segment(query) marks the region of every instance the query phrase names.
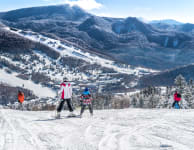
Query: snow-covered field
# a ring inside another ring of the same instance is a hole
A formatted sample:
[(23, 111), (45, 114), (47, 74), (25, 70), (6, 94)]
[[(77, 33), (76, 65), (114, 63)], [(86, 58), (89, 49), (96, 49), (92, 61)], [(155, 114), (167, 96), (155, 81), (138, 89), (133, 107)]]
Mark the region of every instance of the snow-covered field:
[[(82, 119), (78, 118), (68, 118), (64, 117), (68, 114), (67, 110), (62, 113), (63, 119), (57, 120), (51, 119), (55, 112), (34, 112), (18, 111), (6, 109), (0, 109), (0, 150), (98, 150), (172, 150), (194, 150), (194, 110), (172, 110), (164, 109), (158, 110), (138, 109), (110, 110), (94, 111), (94, 118), (89, 116), (88, 110), (86, 110)], [(79, 114), (79, 111), (75, 112)]]

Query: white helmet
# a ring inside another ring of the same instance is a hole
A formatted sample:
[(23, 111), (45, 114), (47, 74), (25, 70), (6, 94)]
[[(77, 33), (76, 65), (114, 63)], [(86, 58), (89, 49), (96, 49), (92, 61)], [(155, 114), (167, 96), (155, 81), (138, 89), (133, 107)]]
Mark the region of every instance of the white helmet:
[(67, 76), (66, 78), (65, 76), (63, 79), (64, 82), (67, 82), (68, 80)]

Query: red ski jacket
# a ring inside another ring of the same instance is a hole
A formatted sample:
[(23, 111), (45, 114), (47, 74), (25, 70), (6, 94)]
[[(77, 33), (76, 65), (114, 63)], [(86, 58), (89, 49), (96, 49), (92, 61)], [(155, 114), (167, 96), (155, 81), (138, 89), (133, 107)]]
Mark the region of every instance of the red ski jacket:
[(18, 101), (21, 103), (25, 102), (24, 101), (24, 93), (18, 93)]
[(61, 95), (61, 99), (71, 99), (72, 95), (72, 87), (70, 83), (68, 82), (63, 82), (60, 86), (60, 91), (59, 92)]
[(179, 102), (180, 100), (181, 102), (181, 97), (177, 97), (177, 94), (179, 93), (175, 93), (174, 96), (174, 100)]

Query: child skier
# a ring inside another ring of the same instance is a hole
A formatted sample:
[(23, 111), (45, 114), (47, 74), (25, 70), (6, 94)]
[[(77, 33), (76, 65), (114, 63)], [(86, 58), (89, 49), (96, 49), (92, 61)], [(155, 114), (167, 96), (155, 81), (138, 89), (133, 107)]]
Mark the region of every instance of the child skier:
[(174, 95), (174, 101), (172, 107), (174, 108), (177, 104), (177, 108), (180, 108), (179, 103), (181, 100), (181, 94), (180, 94), (176, 91)]
[(59, 105), (57, 109), (57, 114), (56, 118), (60, 118), (60, 113), (62, 110), (63, 106), (66, 100), (68, 108), (70, 112), (69, 116), (75, 116), (73, 113), (73, 108), (71, 103), (72, 93), (72, 87), (70, 83), (67, 78), (64, 78), (62, 83), (60, 85), (60, 90), (59, 92), (61, 100)]
[(88, 88), (85, 88), (85, 89), (81, 96), (81, 107), (80, 118), (81, 118), (86, 106), (90, 107), (89, 108), (89, 109), (91, 116), (93, 116), (93, 112), (92, 99), (90, 92)]
[(18, 93), (18, 101), (20, 104), (20, 109), (23, 110), (23, 105), (22, 104), (24, 101), (24, 93), (19, 90)]

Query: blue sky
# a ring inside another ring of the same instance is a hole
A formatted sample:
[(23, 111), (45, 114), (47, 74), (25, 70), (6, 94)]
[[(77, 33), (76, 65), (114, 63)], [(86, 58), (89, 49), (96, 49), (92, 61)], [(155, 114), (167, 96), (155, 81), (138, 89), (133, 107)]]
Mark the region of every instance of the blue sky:
[(129, 16), (146, 18), (144, 19), (149, 20), (153, 20), (170, 19), (174, 19), (178, 21), (185, 22), (189, 22), (194, 23), (194, 0), (0, 0), (0, 11), (5, 11), (20, 8), (36, 6), (52, 5), (61, 4), (79, 5), (79, 6), (88, 11), (97, 15), (103, 16), (116, 17), (127, 17)]

